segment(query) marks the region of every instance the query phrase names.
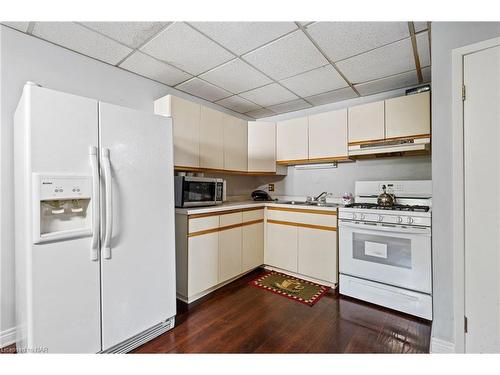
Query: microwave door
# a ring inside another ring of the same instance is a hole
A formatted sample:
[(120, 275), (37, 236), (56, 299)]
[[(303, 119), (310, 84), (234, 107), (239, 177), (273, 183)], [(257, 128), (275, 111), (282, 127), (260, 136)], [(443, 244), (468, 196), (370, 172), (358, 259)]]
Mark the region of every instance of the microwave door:
[(183, 200), (186, 207), (193, 206), (202, 206), (211, 205), (215, 204), (216, 198), (216, 184), (210, 181), (190, 181), (188, 180), (184, 182), (185, 185), (183, 190), (184, 198)]

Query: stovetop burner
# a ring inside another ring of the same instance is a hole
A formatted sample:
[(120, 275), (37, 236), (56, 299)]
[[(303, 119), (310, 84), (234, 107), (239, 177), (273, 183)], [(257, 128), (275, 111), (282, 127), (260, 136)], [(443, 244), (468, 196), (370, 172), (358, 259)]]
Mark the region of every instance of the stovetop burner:
[(428, 212), (430, 208), (429, 206), (415, 205), (404, 205), (396, 204), (392, 206), (381, 206), (375, 203), (355, 203), (344, 206), (349, 208), (372, 209), (386, 210), (403, 211), (424, 212)]

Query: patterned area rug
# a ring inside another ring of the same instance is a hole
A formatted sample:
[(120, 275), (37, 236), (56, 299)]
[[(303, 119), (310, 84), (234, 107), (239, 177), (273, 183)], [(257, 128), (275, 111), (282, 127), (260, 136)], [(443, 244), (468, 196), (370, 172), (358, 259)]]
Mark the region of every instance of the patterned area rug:
[(251, 281), (251, 285), (264, 289), (299, 302), (312, 306), (331, 288), (321, 285), (274, 271), (271, 271)]

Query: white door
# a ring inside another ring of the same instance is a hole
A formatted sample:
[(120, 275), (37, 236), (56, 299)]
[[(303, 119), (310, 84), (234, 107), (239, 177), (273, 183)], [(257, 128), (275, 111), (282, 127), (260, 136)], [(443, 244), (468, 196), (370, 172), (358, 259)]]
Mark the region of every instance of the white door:
[(308, 117), (302, 117), (278, 122), (276, 126), (277, 160), (282, 161), (304, 160), (308, 159)]
[(250, 121), (248, 124), (248, 172), (276, 172), (276, 124), (273, 122), (254, 122)]
[[(39, 347), (45, 347), (52, 353), (95, 353), (101, 351), (99, 304), (99, 262), (90, 260), (91, 237), (80, 238), (33, 245), (32, 262), (31, 267), (33, 274), (33, 319), (32, 323), (33, 341), (27, 344)], [(98, 139), (97, 110), (98, 103), (94, 100), (39, 87), (32, 87), (30, 115), (31, 121), (31, 163), (33, 172), (92, 175), (89, 157), (89, 146), (97, 146)]]
[(464, 157), (465, 197), (465, 315), (468, 321), (468, 331), (465, 337), (466, 352), (477, 352), (500, 353), (500, 174), (500, 150), (498, 146), (500, 141), (500, 46), (464, 56), (464, 83), (466, 87), (466, 99), (464, 103)]
[(309, 159), (325, 158), (344, 157), (348, 156), (347, 123), (347, 109), (327, 112), (309, 116), (308, 138), (309, 142)]
[(286, 270), (297, 272), (297, 228), (298, 227), (268, 222), (266, 231), (267, 245), (265, 251), (265, 263), (268, 265), (277, 267)]
[(194, 236), (188, 238), (188, 298), (191, 298), (204, 291), (218, 284), (219, 262), (219, 232), (214, 232), (206, 234)]
[[(112, 219), (112, 228), (108, 225), (103, 225), (103, 239), (101, 271), (102, 287), (102, 331), (103, 351), (175, 315), (175, 267), (172, 127), (171, 119), (100, 102), (100, 150), (109, 150), (111, 174), (112, 200), (101, 189), (102, 205), (102, 222), (111, 211)], [(110, 256), (108, 260), (105, 253), (107, 233), (111, 233)], [(101, 169), (107, 161), (101, 157)], [(105, 184), (110, 182), (104, 175)]]
[(333, 283), (337, 283), (337, 234), (335, 231), (298, 227), (298, 273)]
[(242, 230), (241, 226), (236, 228), (221, 230), (219, 233), (219, 272), (218, 283), (223, 282), (236, 276), (242, 272)]

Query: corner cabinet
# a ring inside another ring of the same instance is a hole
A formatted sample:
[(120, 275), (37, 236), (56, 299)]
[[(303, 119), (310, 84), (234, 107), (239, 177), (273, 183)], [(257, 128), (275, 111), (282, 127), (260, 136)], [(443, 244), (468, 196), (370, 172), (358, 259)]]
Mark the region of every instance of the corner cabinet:
[(425, 136), (430, 134), (430, 92), (424, 92), (417, 94), (404, 96), (386, 100), (385, 103), (385, 135), (386, 139), (397, 138)]
[(273, 122), (251, 121), (248, 124), (248, 172), (276, 172), (276, 124)]
[(308, 151), (310, 160), (337, 158), (347, 158), (348, 153), (347, 140), (348, 125), (347, 114), (347, 109), (340, 110), (322, 113), (309, 116), (308, 121), (308, 140), (309, 144)]
[(385, 137), (385, 108), (384, 101), (369, 103), (348, 108), (348, 143), (356, 143), (377, 140), (383, 140)]
[(217, 169), (224, 169), (224, 126), (225, 114), (210, 108), (201, 105), (200, 118), (200, 134), (199, 138), (200, 142), (199, 146), (200, 154), (200, 168)]
[(228, 115), (224, 115), (223, 128), (224, 167), (224, 170), (235, 171), (248, 171), (248, 136), (247, 121)]
[(277, 137), (277, 162), (288, 163), (298, 160), (308, 160), (308, 117), (302, 117), (293, 119), (277, 122), (276, 139)]

